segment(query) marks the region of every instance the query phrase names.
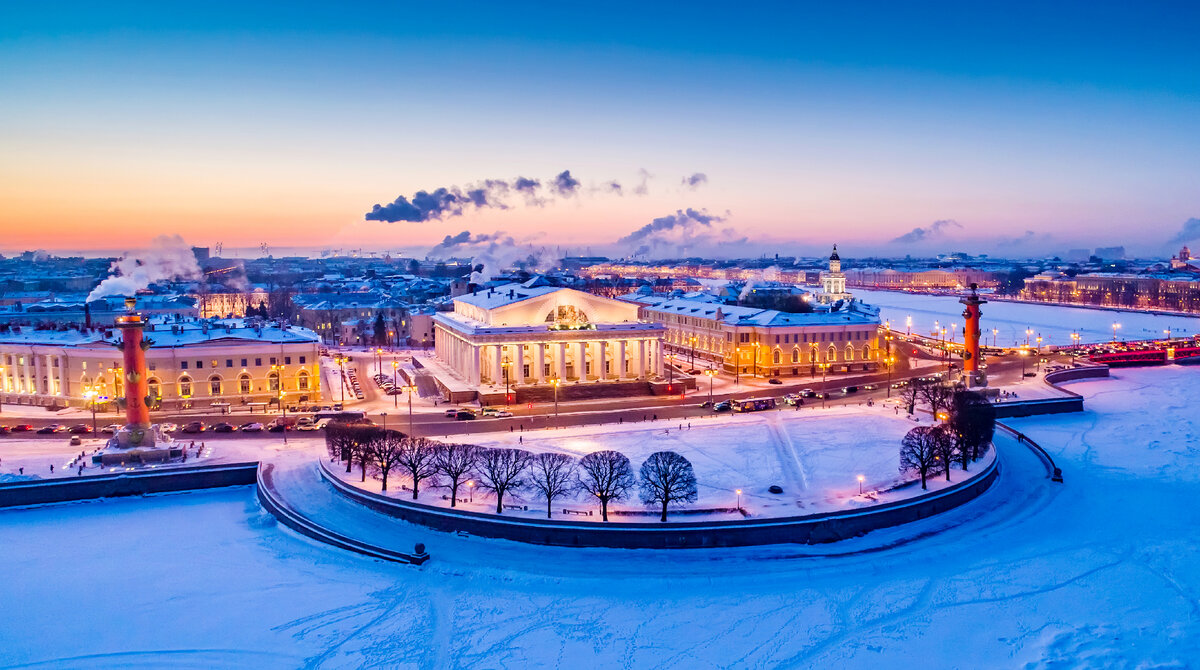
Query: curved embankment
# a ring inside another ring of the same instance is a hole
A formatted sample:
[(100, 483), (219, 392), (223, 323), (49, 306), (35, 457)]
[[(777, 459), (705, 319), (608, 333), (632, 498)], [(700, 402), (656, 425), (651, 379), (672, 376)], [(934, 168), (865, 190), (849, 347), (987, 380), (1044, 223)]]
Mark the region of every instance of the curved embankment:
[(67, 502), (103, 498), (143, 495), (254, 484), (258, 462), (239, 463), (180, 467), (14, 482), (0, 485), (0, 508)]
[(780, 518), (701, 522), (638, 523), (600, 523), (507, 518), (489, 514), (431, 506), (399, 500), (359, 489), (343, 481), (321, 460), (319, 467), (320, 474), (337, 493), (374, 511), (409, 522), (445, 532), (465, 532), (475, 535), (537, 544), (578, 547), (633, 548), (682, 548), (727, 547), (787, 543), (815, 544), (832, 542), (862, 535), (871, 531), (917, 521), (963, 505), (986, 491), (998, 477), (1000, 458), (996, 458), (970, 478), (945, 489), (902, 501), (849, 511)]
[(257, 494), (261, 505), (287, 527), (310, 538), (344, 549), (372, 557), (396, 562), (420, 565), (429, 560), (429, 554), (424, 551), (423, 545), (418, 544), (413, 553), (400, 552), (351, 538), (326, 527), (290, 508), (280, 497), (274, 487), (273, 476), (274, 464), (264, 464), (258, 469), (257, 480)]

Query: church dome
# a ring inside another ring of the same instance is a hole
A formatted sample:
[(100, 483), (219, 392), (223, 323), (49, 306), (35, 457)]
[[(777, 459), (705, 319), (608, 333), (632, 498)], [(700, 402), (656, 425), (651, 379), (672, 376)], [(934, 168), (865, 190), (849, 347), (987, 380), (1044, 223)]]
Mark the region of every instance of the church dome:
[(836, 261), (841, 260), (837, 252), (836, 243), (833, 247), (833, 250), (829, 260)]

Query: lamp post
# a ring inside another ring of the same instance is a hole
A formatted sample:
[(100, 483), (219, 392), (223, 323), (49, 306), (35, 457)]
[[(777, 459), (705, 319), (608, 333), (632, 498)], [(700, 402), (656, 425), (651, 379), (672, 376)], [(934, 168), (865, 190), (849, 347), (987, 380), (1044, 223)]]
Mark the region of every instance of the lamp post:
[(412, 398), (413, 394), (417, 388), (415, 384), (409, 384), (406, 388), (408, 392), (408, 405), (409, 429), (409, 435), (414, 436), (413, 419)]
[(911, 336), (912, 318), (911, 316), (906, 316), (906, 335)]
[(891, 394), (893, 376), (894, 362), (894, 357), (888, 356), (885, 361), (888, 367), (888, 380), (887, 397), (890, 398)]
[(690, 358), (689, 369), (694, 368), (695, 366), (695, 348), (697, 340), (695, 336), (689, 338), (691, 346), (691, 353)]
[(704, 371), (704, 374), (709, 377), (710, 381), (709, 406), (711, 410), (716, 411), (713, 407), (713, 379), (715, 375), (715, 371), (710, 368), (710, 369)]
[(1113, 338), (1113, 343), (1117, 342), (1117, 331), (1122, 325), (1116, 322), (1115, 322), (1112, 324)]
[(741, 364), (740, 355), (740, 346), (735, 346), (735, 354), (734, 358), (735, 368), (735, 387), (739, 386), (740, 376), (740, 368)]
[(737, 510), (741, 510), (741, 502), (742, 489), (739, 488), (735, 490), (737, 497)]
[(822, 372), (822, 388), (821, 392), (822, 402), (822, 409), (826, 408), (826, 397), (828, 394), (826, 387), (826, 375), (829, 365), (828, 363), (821, 363), (819, 366)]
[(386, 421), (388, 414), (387, 412), (381, 412), (380, 415), (382, 419), (382, 428), (385, 433), (387, 429), (386, 425)]
[(1026, 337), (1025, 344), (1027, 347), (1030, 343), (1030, 338), (1033, 334), (1033, 332), (1032, 328), (1027, 328), (1026, 333)]
[(559, 422), (558, 389), (561, 382), (559, 378), (555, 378), (550, 381), (554, 394), (554, 403), (555, 419), (554, 424), (557, 429)]
[(1022, 361), (1022, 378), (1023, 380), (1026, 373), (1026, 360), (1029, 354), (1029, 349), (1020, 349), (1020, 357)]
[(993, 328), (993, 347), (997, 347), (998, 328)]
[(282, 425), (283, 443), (287, 445), (287, 433), (288, 427), (287, 423), (285, 397), (286, 393), (283, 391), (281, 385), (279, 392), (279, 400), (282, 411)]
[(863, 493), (863, 484), (865, 479), (864, 475), (859, 474), (857, 477), (859, 488), (859, 495), (861, 496)]
[(1167, 341), (1169, 342), (1171, 338), (1172, 334), (1172, 332), (1171, 327), (1168, 326), (1164, 331), (1167, 337)]
[(509, 375), (509, 369), (510, 363), (507, 355), (505, 355), (502, 360), (502, 367), (505, 384), (505, 406), (509, 406), (509, 394), (510, 390)]
[(473, 502), (473, 490), (475, 486), (475, 482), (472, 480), (468, 480), (466, 483), (469, 493), (469, 502)]
[(345, 399), (345, 381), (344, 364), (346, 361), (345, 357), (338, 355), (335, 360), (339, 367), (339, 385), (341, 388), (341, 401), (344, 405)]
[(394, 408), (398, 407), (398, 394), (394, 392), (397, 390), (398, 361), (392, 360), (393, 374), (393, 383), (392, 392), (394, 403)]
[(93, 435), (97, 434), (97, 424), (95, 402), (97, 391), (93, 388), (89, 388), (84, 391), (84, 395), (88, 400), (92, 415), (92, 419)]

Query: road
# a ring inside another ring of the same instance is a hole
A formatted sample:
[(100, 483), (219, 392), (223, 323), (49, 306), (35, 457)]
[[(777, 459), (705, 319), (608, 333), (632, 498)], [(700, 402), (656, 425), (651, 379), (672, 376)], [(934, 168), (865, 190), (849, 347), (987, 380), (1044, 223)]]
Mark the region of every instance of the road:
[[(507, 430), (526, 430), (648, 420), (656, 418), (690, 419), (711, 416), (714, 412), (699, 405), (710, 397), (701, 378), (700, 389), (684, 398), (677, 396), (644, 396), (558, 403), (556, 416), (554, 402), (505, 407), (515, 416), (508, 418), (484, 418), (460, 421), (426, 411), (412, 415), (413, 433), (424, 436), (464, 435)], [(778, 397), (807, 388), (831, 393), (832, 397), (824, 402), (828, 406), (863, 403), (870, 399), (879, 402), (888, 396), (888, 372), (843, 376), (822, 381), (818, 378), (784, 378), (784, 383), (766, 388), (743, 389), (713, 394), (713, 401), (760, 396)], [(225, 415), (210, 413), (187, 413), (154, 417), (154, 421), (171, 421), (181, 425), (199, 420), (206, 425), (224, 421), (238, 425), (252, 421), (267, 422), (280, 414), (240, 413)], [(1022, 362), (1016, 355), (992, 358), (988, 371), (992, 385), (1011, 384), (1021, 378)], [(91, 422), (89, 417), (8, 418), (0, 413), (0, 425), (29, 424), (37, 428), (55, 423), (67, 425)], [(396, 410), (369, 414), (373, 421), (403, 430), (408, 428), (409, 418), (405, 403), (401, 399)], [(216, 433), (204, 431), (204, 440), (248, 439), (269, 434)], [(895, 374), (891, 380), (896, 381), (931, 374), (935, 367)], [(120, 415), (109, 413), (96, 416), (98, 426), (122, 421)], [(861, 387), (873, 384), (879, 388), (843, 396), (841, 389), (848, 386)], [(37, 437), (50, 440), (65, 440), (66, 434), (41, 435), (18, 433), (21, 437)], [(364, 390), (370, 397), (376, 390), (370, 378), (362, 378)], [(821, 400), (806, 399), (806, 407), (820, 406)]]

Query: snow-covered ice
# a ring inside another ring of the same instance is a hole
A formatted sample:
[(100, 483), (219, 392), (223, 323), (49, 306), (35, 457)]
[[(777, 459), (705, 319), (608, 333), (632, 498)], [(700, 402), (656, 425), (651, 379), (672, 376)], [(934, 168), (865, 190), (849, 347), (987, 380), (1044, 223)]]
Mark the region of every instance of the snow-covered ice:
[(1031, 668), (1190, 667), (1200, 663), (1199, 451), (1194, 445), (1200, 413), (1195, 369), (1116, 370), (1114, 379), (1071, 384), (1088, 402), (1083, 414), (1023, 419), (1013, 422), (1054, 454), (1066, 477), (1065, 485), (1050, 484), (1035, 457), (1009, 441), (1001, 446), (1003, 486), (946, 515), (826, 547), (764, 547), (733, 550), (632, 551), (549, 548), (407, 530), (428, 540), (435, 559), (421, 569), (378, 562), (308, 541), (277, 526), (258, 508), (251, 488), (0, 512), (0, 665), (15, 667), (246, 667), (892, 667)]

